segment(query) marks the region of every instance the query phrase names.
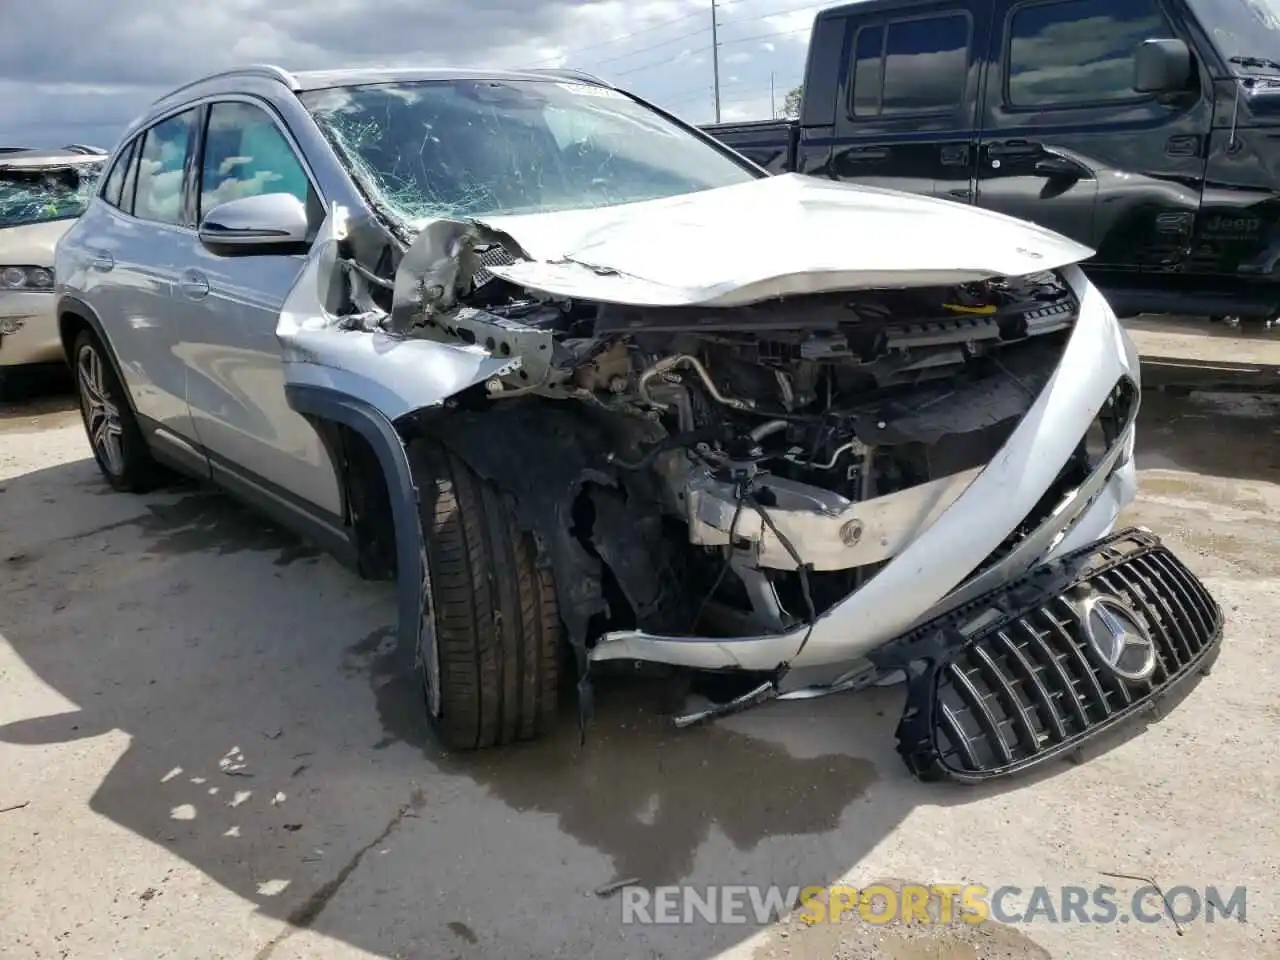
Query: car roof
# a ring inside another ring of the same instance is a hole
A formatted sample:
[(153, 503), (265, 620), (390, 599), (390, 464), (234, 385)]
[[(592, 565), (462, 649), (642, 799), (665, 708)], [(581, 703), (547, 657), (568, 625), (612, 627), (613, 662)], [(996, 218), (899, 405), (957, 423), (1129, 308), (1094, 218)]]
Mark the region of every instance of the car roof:
[(274, 81), (295, 93), (343, 86), (437, 80), (479, 79), (578, 82), (606, 86), (605, 82), (590, 74), (567, 68), (536, 68), (522, 69), (435, 67), (402, 67), (382, 66), (348, 67), (293, 72), (272, 64), (251, 64), (200, 77), (164, 93), (152, 103), (153, 108), (182, 100), (184, 94), (199, 96), (205, 93), (233, 92), (240, 84), (255, 81)]
[(368, 67), (305, 71), (293, 73), (296, 84), (295, 89), (301, 91), (353, 85), (438, 80), (480, 79), (518, 81), (573, 80), (584, 82), (603, 83), (598, 79), (576, 71), (564, 70), (545, 71), (541, 70), (489, 69), (435, 67), (425, 68), (403, 67)]

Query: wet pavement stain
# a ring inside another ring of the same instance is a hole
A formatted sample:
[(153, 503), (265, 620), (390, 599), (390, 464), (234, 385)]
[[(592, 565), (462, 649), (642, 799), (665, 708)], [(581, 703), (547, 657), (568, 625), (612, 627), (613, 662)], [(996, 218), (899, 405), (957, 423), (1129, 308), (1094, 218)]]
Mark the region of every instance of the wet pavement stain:
[(152, 541), (148, 551), (163, 554), (182, 554), (206, 552), (224, 555), (247, 551), (277, 551), (276, 566), (286, 566), (301, 560), (316, 560), (322, 552), (304, 543), (288, 531), (276, 525), (257, 512), (220, 493), (197, 489), (175, 502), (146, 504), (146, 513), (73, 535), (67, 540), (82, 540), (123, 528), (135, 528)]
[(597, 684), (596, 709), (581, 745), (575, 711), (570, 704), (555, 733), (540, 741), (471, 754), (449, 754), (441, 750), (428, 727), (412, 651), (397, 649), (393, 629), (388, 626), (372, 632), (348, 650), (347, 672), (368, 672), (385, 735), (378, 747), (402, 742), (418, 748), (444, 772), (469, 777), (516, 811), (554, 814), (563, 832), (612, 858), (615, 876), (648, 885), (677, 883), (691, 872), (696, 853), (715, 827), (740, 850), (750, 850), (768, 837), (821, 834), (838, 828), (843, 811), (879, 778), (871, 761), (836, 755), (797, 759), (782, 748), (715, 725), (679, 730), (672, 723), (671, 683), (626, 677)]
[(1143, 395), (1137, 428), (1136, 465), (1141, 470), (1161, 468), (1186, 471), (1206, 476), (1280, 483), (1280, 416), (1272, 416), (1264, 410), (1262, 415), (1247, 395), (1241, 395), (1238, 401), (1214, 394), (1145, 391)]
[(465, 923), (458, 921), (452, 921), (447, 924), (448, 929), (457, 936), (469, 944), (478, 944), (479, 940), (473, 930)]

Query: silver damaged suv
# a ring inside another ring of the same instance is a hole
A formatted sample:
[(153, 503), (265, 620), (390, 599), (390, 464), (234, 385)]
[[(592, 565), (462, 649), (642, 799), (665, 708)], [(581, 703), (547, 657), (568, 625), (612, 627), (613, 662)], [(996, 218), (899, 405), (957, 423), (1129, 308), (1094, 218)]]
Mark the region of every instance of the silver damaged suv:
[(727, 676), (681, 724), (762, 703), (904, 681), (898, 750), (916, 776), (974, 783), (1065, 755), (1207, 669), (1222, 636), (1222, 612), (1201, 583), (1150, 531), (1113, 529), (1135, 491), (1134, 430), (1140, 397), (1138, 356), (1108, 305), (1076, 265), (1092, 252), (1035, 225), (952, 202), (793, 174), (774, 177), (672, 116), (592, 77), (564, 72), (364, 70), (295, 73), (253, 66), (203, 79), (166, 95), (127, 130), (88, 209), (57, 246), (58, 332), (77, 375), (85, 427), (104, 477), (119, 491), (147, 489), (172, 469), (219, 484), (326, 548), (365, 577), (395, 580), (402, 641), (416, 648), (425, 710), (447, 746), (475, 749), (537, 736), (555, 720), (558, 691), (576, 685), (585, 720), (593, 675), (613, 663), (649, 662), (680, 676)]

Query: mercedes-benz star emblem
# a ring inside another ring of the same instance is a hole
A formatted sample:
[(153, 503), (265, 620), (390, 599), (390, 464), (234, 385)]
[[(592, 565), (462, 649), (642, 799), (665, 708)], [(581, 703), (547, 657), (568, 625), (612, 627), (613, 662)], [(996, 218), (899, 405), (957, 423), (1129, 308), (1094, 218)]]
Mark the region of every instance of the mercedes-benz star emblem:
[(1118, 677), (1131, 683), (1140, 683), (1147, 680), (1155, 670), (1157, 659), (1155, 644), (1141, 620), (1128, 606), (1118, 599), (1102, 595), (1091, 595), (1082, 602), (1081, 619), (1086, 639), (1102, 665)]

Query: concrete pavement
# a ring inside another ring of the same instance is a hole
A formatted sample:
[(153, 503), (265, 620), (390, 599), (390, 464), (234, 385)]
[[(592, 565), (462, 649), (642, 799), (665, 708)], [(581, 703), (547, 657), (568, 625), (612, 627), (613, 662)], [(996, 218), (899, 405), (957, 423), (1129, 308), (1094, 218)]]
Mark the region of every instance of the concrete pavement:
[[(584, 748), (570, 717), (557, 737), (526, 748), (468, 757), (442, 755), (419, 722), (386, 586), (365, 584), (223, 497), (191, 488), (140, 498), (109, 493), (93, 468), (76, 414), (54, 400), (38, 410), (6, 408), (0, 421), (0, 848), (0, 957), (320, 960), (362, 958), (938, 958), (1280, 958), (1276, 890), (1280, 844), (1273, 817), (1280, 786), (1280, 668), (1275, 653), (1280, 612), (1280, 400), (1214, 393), (1144, 398), (1139, 457), (1144, 493), (1127, 519), (1161, 532), (1205, 579), (1229, 616), (1227, 638), (1215, 670), (1158, 724), (1129, 726), (1121, 737), (1033, 778), (976, 790), (913, 783), (892, 748), (900, 688), (766, 707), (701, 729), (672, 730), (662, 690), (641, 682), (604, 690)], [(1054, 924), (913, 927), (840, 924), (622, 926), (621, 897), (594, 893), (610, 882), (817, 885), (840, 881), (1116, 886), (1122, 900), (1144, 884), (1104, 873), (1151, 877), (1164, 886), (1248, 885), (1248, 923)]]

